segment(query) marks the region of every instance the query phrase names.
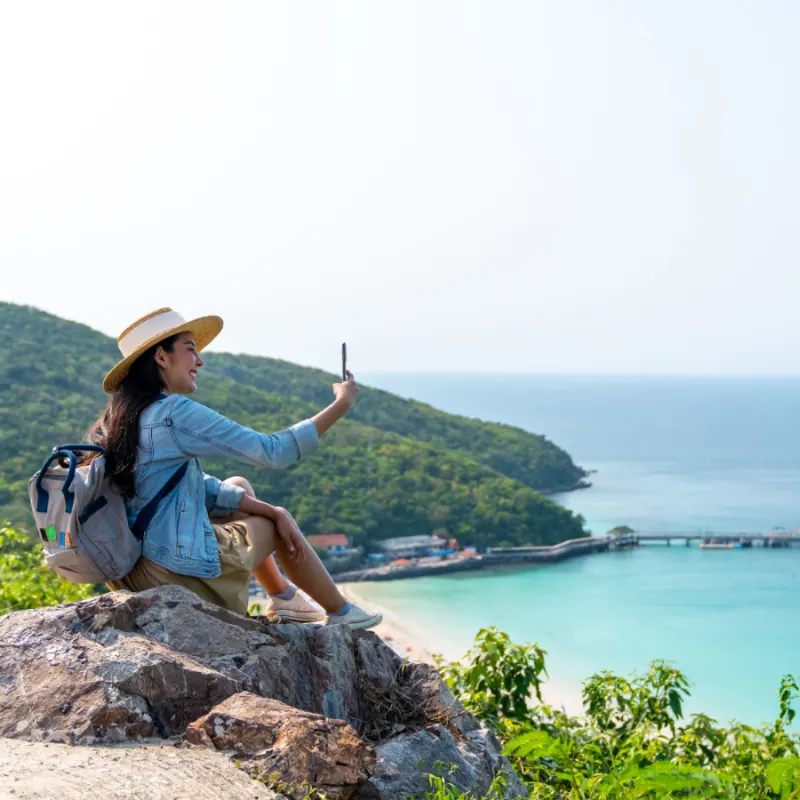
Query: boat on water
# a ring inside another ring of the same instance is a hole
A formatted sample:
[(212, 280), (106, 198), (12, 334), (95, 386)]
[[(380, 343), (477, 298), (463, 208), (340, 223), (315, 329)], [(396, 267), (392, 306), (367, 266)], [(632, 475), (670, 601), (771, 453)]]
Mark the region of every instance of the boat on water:
[(699, 547), (700, 549), (720, 550), (741, 549), (742, 545), (738, 543), (729, 542), (725, 543), (711, 542), (700, 542)]

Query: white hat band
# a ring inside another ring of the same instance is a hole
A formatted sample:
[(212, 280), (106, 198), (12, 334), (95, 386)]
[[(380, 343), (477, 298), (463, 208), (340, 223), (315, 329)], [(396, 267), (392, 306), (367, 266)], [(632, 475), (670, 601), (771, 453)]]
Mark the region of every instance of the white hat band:
[(123, 357), (126, 357), (162, 332), (168, 331), (185, 323), (186, 319), (176, 312), (170, 310), (149, 318), (137, 325), (118, 340), (118, 345)]

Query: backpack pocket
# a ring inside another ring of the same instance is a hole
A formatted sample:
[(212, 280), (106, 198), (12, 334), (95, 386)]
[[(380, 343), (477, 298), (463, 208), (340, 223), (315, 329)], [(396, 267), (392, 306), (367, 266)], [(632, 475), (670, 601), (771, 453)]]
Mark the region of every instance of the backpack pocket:
[(118, 580), (126, 576), (134, 567), (142, 552), (142, 546), (129, 529), (122, 502), (109, 502), (101, 495), (86, 506), (78, 524), (77, 545), (95, 565), (97, 569), (102, 575), (101, 581)]
[(103, 583), (107, 578), (94, 562), (75, 547), (53, 547), (45, 546), (45, 559), (46, 565), (64, 580), (76, 583)]

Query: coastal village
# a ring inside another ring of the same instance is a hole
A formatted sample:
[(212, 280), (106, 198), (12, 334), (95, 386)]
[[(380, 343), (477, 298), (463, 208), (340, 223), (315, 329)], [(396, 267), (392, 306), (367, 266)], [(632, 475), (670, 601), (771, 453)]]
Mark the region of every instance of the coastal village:
[[(341, 533), (311, 534), (306, 538), (325, 563), (332, 575), (339, 581), (347, 581), (369, 579), (377, 580), (395, 577), (411, 577), (415, 569), (435, 570), (437, 574), (444, 568), (448, 570), (459, 565), (476, 564), (482, 556), (474, 546), (462, 547), (456, 538), (445, 538), (435, 535), (415, 535), (391, 538), (375, 543), (379, 551), (365, 553), (363, 548), (352, 546), (349, 535)], [(263, 595), (263, 590), (253, 578), (251, 584), (251, 595), (258, 596)]]
[(378, 551), (364, 554), (362, 548), (352, 548), (349, 544), (349, 538), (345, 534), (309, 535), (308, 540), (317, 550), (323, 550), (329, 560), (345, 557), (351, 554), (360, 554), (370, 569), (403, 569), (410, 566), (423, 566), (477, 556), (477, 550), (473, 547), (462, 548), (455, 538), (445, 539), (436, 535), (415, 535), (390, 538), (374, 543)]

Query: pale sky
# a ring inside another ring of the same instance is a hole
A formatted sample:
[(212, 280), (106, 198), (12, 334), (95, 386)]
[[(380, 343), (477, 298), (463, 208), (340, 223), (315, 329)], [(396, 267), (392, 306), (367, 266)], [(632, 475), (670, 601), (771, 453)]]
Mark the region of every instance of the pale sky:
[(166, 304), (189, 316), (218, 312), (227, 325), (212, 349), (268, 355), (336, 371), (341, 340), (348, 340), (352, 370), (676, 373), (800, 373), (800, 154), (800, 4), (793, 2), (548, 0), (303, 2), (0, 2), (0, 300), (36, 305), (115, 336), (135, 318)]

